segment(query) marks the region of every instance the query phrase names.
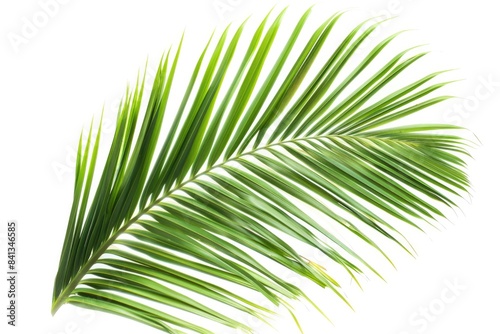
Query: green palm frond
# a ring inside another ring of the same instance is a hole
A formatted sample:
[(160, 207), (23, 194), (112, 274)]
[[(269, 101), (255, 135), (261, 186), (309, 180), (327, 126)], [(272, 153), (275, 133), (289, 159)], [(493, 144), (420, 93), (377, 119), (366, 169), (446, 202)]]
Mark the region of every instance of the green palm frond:
[[(173, 105), (171, 93), (178, 71), (182, 41), (161, 60), (147, 104), (143, 102), (144, 79), (138, 81), (134, 89), (128, 90), (120, 106), (115, 132), (99, 181), (94, 176), (100, 139), (100, 124), (96, 140), (79, 141), (73, 203), (53, 293), (53, 313), (66, 303), (121, 315), (169, 333), (188, 331), (212, 333), (196, 324), (193, 315), (230, 327), (252, 330), (223, 311), (228, 307), (265, 320), (270, 311), (232, 287), (262, 295), (274, 304), (289, 306), (288, 301), (307, 297), (301, 289), (282, 278), (266, 263), (273, 263), (334, 292), (347, 303), (335, 275), (301, 255), (296, 245), (318, 250), (354, 279), (367, 272), (378, 273), (359, 252), (343, 242), (333, 228), (358, 240), (388, 259), (379, 242), (388, 239), (411, 252), (411, 246), (391, 221), (398, 221), (421, 229), (420, 224), (443, 216), (442, 208), (454, 206), (454, 200), (469, 187), (463, 158), (467, 155), (465, 140), (455, 134), (455, 126), (431, 124), (403, 125), (395, 122), (449, 98), (434, 94), (448, 82), (437, 81), (442, 72), (427, 74), (404, 86), (392, 85), (425, 54), (409, 48), (383, 61), (381, 54), (398, 34), (381, 41), (356, 64), (354, 55), (379, 23), (363, 22), (346, 35), (318, 70), (312, 73), (343, 14), (334, 14), (301, 42), (303, 29), (310, 14), (309, 9), (289, 33), (279, 31), (287, 42), (277, 51), (276, 40), (284, 12), (265, 18), (246, 43), (243, 37), (245, 22), (234, 31), (226, 29), (218, 39), (212, 37), (201, 54), (179, 105)], [(163, 129), (164, 117), (172, 120), (169, 129)], [(174, 314), (162, 309), (161, 305), (181, 311)]]

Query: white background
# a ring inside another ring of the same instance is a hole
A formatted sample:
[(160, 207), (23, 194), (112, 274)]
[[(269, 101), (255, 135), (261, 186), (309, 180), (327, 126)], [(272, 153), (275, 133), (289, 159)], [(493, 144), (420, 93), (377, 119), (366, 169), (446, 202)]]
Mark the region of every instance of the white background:
[[(93, 116), (99, 116), (104, 102), (106, 110), (111, 116), (127, 82), (132, 82), (148, 57), (155, 64), (162, 53), (186, 31), (186, 41), (198, 47), (204, 43), (213, 29), (243, 19), (252, 14), (259, 18), (276, 3), (278, 10), (294, 1), (209, 0), (189, 1), (145, 0), (141, 1), (60, 1), (47, 21), (43, 22), (42, 4), (50, 1), (2, 1), (0, 8), (0, 223), (15, 218), (19, 223), (19, 326), (14, 329), (6, 325), (5, 310), (0, 313), (2, 333), (80, 334), (121, 333), (157, 333), (157, 331), (125, 319), (64, 306), (54, 318), (50, 314), (52, 286), (71, 202), (74, 152), (81, 127), (88, 127)], [(360, 333), (403, 334), (426, 333), (500, 333), (499, 244), (498, 191), (498, 134), (500, 94), (500, 62), (498, 9), (493, 1), (477, 0), (472, 2), (417, 0), (319, 1), (316, 10), (328, 14), (347, 8), (351, 9), (344, 22), (359, 22), (359, 18), (391, 14), (399, 17), (385, 24), (378, 33), (377, 39), (403, 29), (415, 29), (402, 39), (412, 45), (426, 42), (432, 60), (442, 68), (457, 68), (456, 77), (464, 80), (453, 85), (449, 92), (462, 98), (433, 108), (432, 120), (466, 126), (479, 138), (481, 145), (473, 150), (469, 170), (473, 188), (471, 197), (460, 202), (461, 208), (450, 214), (444, 230), (412, 235), (411, 240), (419, 255), (416, 260), (397, 250), (393, 253), (397, 269), (384, 270), (387, 283), (373, 277), (363, 281), (364, 292), (354, 285), (346, 287), (346, 292), (356, 311), (352, 311), (332, 301), (333, 295), (323, 293), (305, 285), (336, 324), (331, 326), (309, 307), (296, 305), (305, 333), (355, 334)], [(290, 318), (285, 313), (274, 322), (275, 330), (247, 319), (257, 333), (297, 333)], [(27, 21), (39, 24), (19, 45), (12, 39), (21, 37)], [(7, 302), (5, 280), (0, 285), (0, 309), (4, 310)], [(301, 12), (310, 1), (295, 1), (290, 13)], [(5, 227), (0, 234), (1, 254), (5, 254)], [(423, 317), (424, 310), (430, 308), (430, 318)], [(109, 123), (106, 129), (109, 140), (111, 129)], [(0, 262), (6, 262), (6, 256), (0, 256)]]

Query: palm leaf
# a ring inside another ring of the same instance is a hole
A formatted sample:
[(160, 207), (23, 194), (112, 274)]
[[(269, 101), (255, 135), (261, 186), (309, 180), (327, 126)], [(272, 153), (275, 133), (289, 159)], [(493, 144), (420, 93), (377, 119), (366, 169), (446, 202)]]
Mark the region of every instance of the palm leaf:
[[(161, 59), (147, 105), (143, 100), (144, 78), (126, 93), (120, 106), (115, 133), (99, 180), (94, 178), (100, 138), (100, 124), (96, 142), (79, 140), (73, 203), (54, 287), (53, 313), (66, 303), (124, 316), (169, 333), (180, 333), (186, 330), (202, 333), (211, 333), (197, 324), (193, 315), (248, 332), (252, 329), (224, 313), (228, 307), (265, 320), (271, 311), (239, 291), (253, 291), (277, 305), (291, 306), (287, 301), (307, 297), (301, 289), (285, 280), (274, 270), (278, 266), (331, 290), (346, 302), (338, 281), (322, 267), (302, 256), (296, 246), (319, 250), (342, 270), (354, 279), (367, 272), (378, 273), (357, 250), (342, 241), (334, 229), (362, 242), (388, 259), (381, 246), (386, 238), (411, 253), (411, 247), (393, 221), (422, 229), (422, 224), (443, 216), (442, 209), (455, 206), (454, 200), (469, 187), (465, 171), (466, 141), (455, 134), (455, 126), (430, 124), (402, 125), (395, 122), (449, 98), (434, 94), (448, 82), (435, 82), (443, 72), (431, 73), (399, 88), (394, 83), (425, 54), (408, 49), (382, 61), (381, 55), (398, 34), (381, 41), (356, 66), (354, 53), (379, 24), (368, 21), (361, 23), (346, 35), (315, 74), (312, 70), (343, 14), (335, 14), (318, 26), (305, 43), (299, 42), (311, 10), (307, 10), (290, 33), (282, 32), (286, 42), (278, 51), (275, 46), (284, 11), (274, 18), (268, 14), (245, 44), (243, 37), (245, 22), (234, 31), (226, 29), (217, 40), (213, 35), (195, 65), (183, 98), (177, 108), (171, 101), (171, 92), (180, 58), (182, 41)], [(165, 116), (172, 119), (169, 129), (162, 129)], [(375, 60), (383, 64), (374, 69)], [(212, 300), (210, 306), (201, 301)]]

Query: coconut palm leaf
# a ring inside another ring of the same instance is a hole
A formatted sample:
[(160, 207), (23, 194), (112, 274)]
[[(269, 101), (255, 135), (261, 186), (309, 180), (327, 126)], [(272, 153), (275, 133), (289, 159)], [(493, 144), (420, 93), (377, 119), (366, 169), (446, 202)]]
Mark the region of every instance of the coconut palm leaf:
[[(212, 36), (196, 63), (180, 103), (172, 102), (172, 90), (178, 71), (182, 42), (162, 58), (147, 103), (143, 101), (144, 79), (138, 80), (134, 88), (127, 90), (118, 112), (116, 130), (99, 180), (94, 176), (98, 157), (101, 125), (96, 140), (79, 140), (73, 203), (53, 291), (53, 313), (66, 303), (124, 316), (169, 333), (193, 332), (212, 333), (196, 321), (202, 318), (248, 332), (252, 329), (227, 314), (228, 308), (266, 320), (270, 312), (253, 298), (260, 294), (276, 305), (291, 307), (288, 301), (307, 297), (301, 289), (285, 280), (275, 268), (284, 269), (331, 290), (347, 303), (335, 276), (347, 274), (355, 280), (363, 273), (378, 273), (359, 251), (348, 245), (340, 235), (355, 239), (388, 259), (380, 244), (387, 239), (411, 253), (412, 249), (395, 224), (408, 224), (422, 230), (424, 224), (443, 216), (442, 209), (454, 206), (454, 200), (469, 187), (463, 158), (467, 155), (465, 140), (455, 134), (455, 126), (430, 124), (402, 125), (399, 120), (449, 98), (434, 94), (448, 82), (437, 81), (442, 72), (427, 74), (406, 85), (396, 84), (423, 55), (410, 48), (384, 60), (381, 55), (398, 34), (385, 38), (359, 61), (353, 56), (379, 23), (364, 21), (347, 34), (323, 62), (320, 56), (330, 41), (343, 14), (334, 14), (307, 37), (302, 31), (312, 10), (306, 11), (290, 32), (280, 31), (284, 12), (267, 16), (245, 42), (245, 23), (233, 30), (228, 27), (218, 38)], [(339, 272), (330, 272), (302, 255), (297, 249), (317, 249), (335, 264)], [(276, 50), (278, 31), (286, 42)], [(171, 120), (168, 129), (163, 126), (165, 117)]]

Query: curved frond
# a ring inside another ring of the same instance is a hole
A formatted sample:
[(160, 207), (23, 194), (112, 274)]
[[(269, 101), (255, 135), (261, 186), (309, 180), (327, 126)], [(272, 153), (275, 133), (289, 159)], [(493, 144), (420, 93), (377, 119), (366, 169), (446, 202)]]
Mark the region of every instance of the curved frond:
[[(96, 142), (79, 140), (73, 203), (53, 293), (53, 313), (66, 303), (120, 315), (173, 334), (188, 330), (200, 333), (212, 333), (196, 323), (197, 316), (230, 327), (252, 330), (223, 311), (231, 308), (265, 320), (271, 312), (233, 288), (238, 287), (261, 295), (276, 305), (290, 306), (287, 301), (307, 297), (299, 288), (279, 276), (269, 262), (331, 290), (346, 302), (335, 272), (329, 272), (300, 254), (296, 245), (317, 249), (356, 281), (361, 273), (378, 273), (357, 249), (350, 247), (336, 231), (360, 241), (389, 260), (380, 243), (387, 238), (411, 253), (412, 249), (394, 222), (402, 222), (422, 230), (422, 224), (443, 216), (442, 209), (455, 206), (454, 200), (469, 188), (465, 172), (466, 142), (454, 133), (459, 129), (449, 125), (427, 124), (402, 125), (400, 120), (449, 98), (435, 94), (448, 82), (438, 81), (442, 72), (428, 73), (401, 87), (401, 77), (426, 54), (410, 49), (388, 57), (385, 50), (399, 34), (384, 39), (358, 61), (354, 54), (379, 24), (368, 20), (355, 27), (315, 69), (343, 14), (334, 14), (307, 37), (302, 33), (311, 11), (307, 11), (288, 33), (281, 25), (284, 13), (268, 15), (245, 42), (245, 23), (211, 38), (195, 63), (184, 95), (178, 105), (171, 95), (182, 52), (182, 42), (162, 58), (149, 97), (143, 97), (144, 78), (125, 94), (117, 118), (116, 130), (100, 178), (94, 176), (100, 140), (100, 124)], [(287, 41), (277, 50), (277, 36)], [(169, 129), (163, 128), (165, 118), (171, 119)]]

